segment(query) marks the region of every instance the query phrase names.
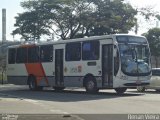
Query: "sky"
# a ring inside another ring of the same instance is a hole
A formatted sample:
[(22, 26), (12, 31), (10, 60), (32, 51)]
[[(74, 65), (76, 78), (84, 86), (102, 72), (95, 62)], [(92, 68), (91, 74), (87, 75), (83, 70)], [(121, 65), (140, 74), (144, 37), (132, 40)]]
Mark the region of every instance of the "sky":
[(9, 40), (13, 40), (13, 38), (11, 34), (12, 32), (15, 28), (14, 29), (15, 20), (15, 16), (17, 16), (17, 13), (22, 13), (24, 11), (22, 7), (20, 6), (20, 2), (24, 0), (0, 0), (0, 41), (2, 38), (2, 9), (5, 8), (6, 10), (6, 39)]
[[(135, 8), (150, 7), (154, 9), (152, 10), (160, 14), (160, 0), (125, 0), (127, 1)], [(139, 25), (138, 34), (141, 35), (141, 34), (146, 32), (151, 28), (156, 27), (160, 27), (160, 21), (159, 21), (156, 19), (150, 19), (150, 21), (146, 22), (143, 17), (139, 16), (137, 17)], [(134, 32), (129, 32), (132, 33)]]
[[(6, 36), (7, 40), (16, 40), (20, 39), (20, 36), (15, 36), (15, 38), (13, 39), (13, 36), (11, 35), (12, 31), (16, 28), (14, 28), (15, 20), (15, 16), (17, 16), (17, 13), (21, 13), (25, 11), (24, 10), (20, 5), (20, 1), (21, 2), (25, 0), (0, 0), (0, 41), (2, 38), (2, 9), (5, 8), (6, 10), (6, 15), (7, 13), (6, 18), (7, 22), (6, 23), (7, 27), (6, 28)], [(140, 7), (138, 8), (143, 7), (150, 6), (154, 8), (154, 10), (160, 12), (160, 0), (125, 0), (128, 2), (134, 7)], [(156, 26), (156, 22), (157, 21), (153, 20), (148, 23), (145, 23), (144, 21), (140, 19), (139, 22), (141, 23), (140, 26), (138, 34), (140, 34), (147, 31), (148, 29)]]

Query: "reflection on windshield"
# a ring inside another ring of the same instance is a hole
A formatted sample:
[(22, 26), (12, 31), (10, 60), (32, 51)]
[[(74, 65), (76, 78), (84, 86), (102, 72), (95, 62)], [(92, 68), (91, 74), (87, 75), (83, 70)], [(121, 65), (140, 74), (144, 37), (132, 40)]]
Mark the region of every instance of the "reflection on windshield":
[(150, 72), (149, 65), (149, 50), (147, 45), (131, 44), (127, 44), (121, 43), (123, 44), (119, 44), (120, 55), (121, 57), (122, 67), (122, 71), (127, 74), (133, 74), (137, 75), (137, 73), (148, 73)]

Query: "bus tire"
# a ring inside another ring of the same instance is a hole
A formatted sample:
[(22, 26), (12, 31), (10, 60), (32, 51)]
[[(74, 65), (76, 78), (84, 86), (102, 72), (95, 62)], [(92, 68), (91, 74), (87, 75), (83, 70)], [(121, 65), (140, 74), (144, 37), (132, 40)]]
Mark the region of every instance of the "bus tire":
[(119, 94), (124, 94), (122, 93), (126, 92), (127, 88), (123, 87), (121, 88), (115, 88), (116, 93)]
[(43, 86), (37, 86), (36, 89), (38, 91), (42, 91), (43, 90)]
[(140, 92), (145, 92), (145, 87), (143, 86), (137, 86), (137, 91)]
[(155, 88), (156, 92), (160, 92), (160, 89), (156, 89)]
[(33, 91), (42, 89), (42, 87), (37, 87), (36, 82), (36, 80), (34, 76), (30, 76), (28, 80), (29, 89)]
[(98, 90), (97, 85), (95, 78), (92, 76), (88, 76), (85, 80), (84, 87), (85, 85), (86, 92), (90, 93), (94, 93), (98, 92), (99, 88)]
[(53, 87), (55, 91), (61, 91), (65, 89), (65, 87)]

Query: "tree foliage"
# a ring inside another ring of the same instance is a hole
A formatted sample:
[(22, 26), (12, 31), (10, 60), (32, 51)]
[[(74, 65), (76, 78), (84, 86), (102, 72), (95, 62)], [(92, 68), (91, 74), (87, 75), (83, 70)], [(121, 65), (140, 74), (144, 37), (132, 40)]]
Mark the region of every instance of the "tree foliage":
[(15, 26), (18, 27), (13, 31), (12, 35), (13, 33), (13, 35), (18, 34), (22, 35), (22, 39), (23, 38), (26, 40), (32, 39), (37, 40), (41, 38), (39, 37), (43, 34), (49, 34), (49, 31), (46, 29), (45, 29), (44, 25), (45, 27), (45, 22), (41, 18), (38, 13), (39, 12), (33, 11), (31, 12), (25, 12), (21, 14), (20, 13), (18, 17), (16, 17), (16, 22)]
[(103, 0), (99, 1), (95, 0), (95, 4), (97, 7), (96, 16), (95, 18), (96, 24), (94, 24), (93, 29), (93, 34), (100, 35), (106, 34), (119, 33), (126, 33), (136, 24), (136, 20), (135, 15), (137, 14), (136, 10), (134, 10), (130, 4), (124, 3), (123, 4), (123, 0), (115, 0), (111, 2), (110, 0)]
[(157, 12), (153, 10), (155, 8), (151, 6), (146, 6), (138, 9), (137, 10), (137, 11), (140, 15), (144, 16), (145, 20), (150, 20), (151, 17), (156, 17), (157, 19), (158, 12)]
[(158, 65), (158, 57), (160, 57), (160, 28), (154, 28), (152, 29), (151, 29), (146, 33), (144, 35), (147, 39), (149, 43), (152, 56), (156, 57), (155, 58), (156, 64), (157, 67)]
[(22, 35), (26, 39), (30, 38), (39, 39), (41, 35), (45, 34), (49, 35), (50, 34), (55, 34), (59, 36), (63, 39), (73, 38), (80, 37), (98, 35), (102, 35), (116, 33), (126, 33), (136, 24), (136, 20), (135, 16), (138, 12), (134, 9), (133, 9), (131, 5), (127, 3), (124, 3), (123, 0), (112, 0), (114, 1), (106, 0), (51, 0), (30, 0), (21, 3), (22, 7), (28, 11), (25, 12), (20, 14), (16, 17), (16, 21), (15, 26), (17, 29), (13, 31), (13, 35), (18, 34)]

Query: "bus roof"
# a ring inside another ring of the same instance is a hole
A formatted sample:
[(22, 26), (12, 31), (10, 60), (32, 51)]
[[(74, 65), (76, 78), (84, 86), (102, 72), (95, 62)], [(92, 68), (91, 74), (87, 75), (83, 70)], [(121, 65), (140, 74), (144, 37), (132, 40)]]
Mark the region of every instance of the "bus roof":
[(93, 40), (107, 39), (111, 39), (117, 36), (130, 36), (141, 37), (145, 38), (142, 36), (135, 35), (125, 34), (112, 34), (108, 35), (96, 36), (87, 37), (85, 38), (81, 38), (69, 39), (65, 40), (51, 41), (48, 42), (48, 41), (37, 43), (32, 43), (34, 42), (30, 43), (24, 43), (17, 45), (9, 46), (9, 48), (14, 48), (22, 46), (27, 46), (25, 47), (29, 46), (38, 45), (42, 45), (57, 44), (63, 44), (71, 42), (76, 42), (85, 41), (90, 40), (88, 41)]

